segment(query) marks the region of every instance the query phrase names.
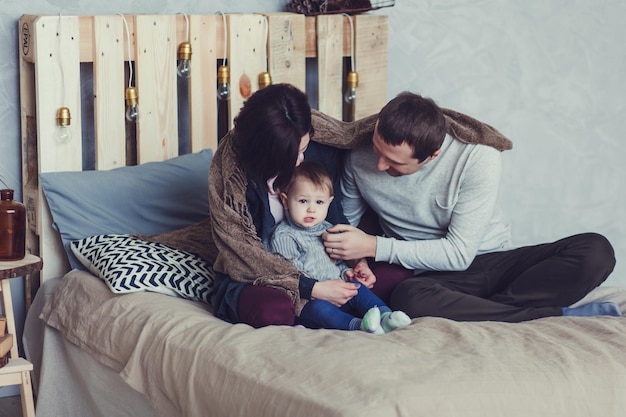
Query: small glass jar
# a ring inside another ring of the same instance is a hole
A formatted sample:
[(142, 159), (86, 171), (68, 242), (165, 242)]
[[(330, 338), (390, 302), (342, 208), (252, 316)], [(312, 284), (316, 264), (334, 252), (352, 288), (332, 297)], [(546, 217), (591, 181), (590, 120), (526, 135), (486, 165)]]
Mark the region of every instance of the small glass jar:
[(25, 257), (26, 214), (25, 206), (21, 203), (13, 200), (14, 190), (10, 189), (0, 189), (0, 260), (7, 261), (20, 260)]

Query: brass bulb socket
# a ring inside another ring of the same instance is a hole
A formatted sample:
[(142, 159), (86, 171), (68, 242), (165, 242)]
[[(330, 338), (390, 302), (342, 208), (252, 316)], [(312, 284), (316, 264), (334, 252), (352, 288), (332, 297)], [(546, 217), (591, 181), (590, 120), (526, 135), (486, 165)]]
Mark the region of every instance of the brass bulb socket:
[(57, 114), (57, 125), (60, 126), (67, 126), (71, 124), (71, 114), (69, 108), (65, 107), (62, 107), (58, 109)]
[(219, 84), (225, 84), (229, 82), (229, 70), (227, 66), (223, 65), (222, 65), (218, 67), (217, 79)]
[(271, 75), (270, 73), (266, 71), (259, 74), (258, 79), (259, 89), (263, 89), (272, 84), (272, 80)]
[(136, 87), (127, 87), (125, 91), (125, 100), (127, 105), (134, 105), (138, 103), (138, 95)]
[(190, 43), (188, 42), (183, 42), (179, 45), (177, 55), (179, 60), (190, 60), (191, 58), (192, 52), (192, 48)]
[(350, 71), (347, 76), (346, 83), (347, 87), (350, 88), (354, 88), (358, 87), (358, 81), (359, 83), (358, 77), (358, 73), (354, 71)]

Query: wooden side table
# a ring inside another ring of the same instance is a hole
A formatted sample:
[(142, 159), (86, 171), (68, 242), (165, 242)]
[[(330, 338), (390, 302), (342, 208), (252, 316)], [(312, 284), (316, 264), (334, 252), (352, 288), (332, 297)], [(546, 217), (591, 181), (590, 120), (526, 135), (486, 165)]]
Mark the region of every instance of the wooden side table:
[(34, 367), (29, 361), (19, 357), (14, 313), (9, 279), (17, 277), (22, 277), (39, 271), (43, 264), (42, 259), (34, 255), (28, 254), (24, 259), (16, 261), (0, 261), (0, 289), (2, 293), (3, 311), (7, 321), (7, 328), (8, 332), (14, 335), (14, 344), (10, 351), (10, 358), (8, 364), (0, 369), (0, 386), (15, 385), (20, 385), (20, 389), (22, 408), (24, 417), (35, 417), (33, 396), (30, 373)]

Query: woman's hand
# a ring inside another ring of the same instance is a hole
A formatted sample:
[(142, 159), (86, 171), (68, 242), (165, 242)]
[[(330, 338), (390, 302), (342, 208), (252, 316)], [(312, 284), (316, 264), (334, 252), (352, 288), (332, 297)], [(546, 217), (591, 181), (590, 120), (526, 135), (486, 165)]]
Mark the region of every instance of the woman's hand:
[(312, 290), (311, 297), (313, 299), (325, 300), (338, 307), (341, 307), (357, 294), (360, 283), (348, 282), (340, 280), (327, 280), (325, 281), (319, 281), (315, 283)]
[(375, 257), (376, 253), (376, 236), (372, 236), (353, 226), (342, 224), (338, 224), (326, 230), (322, 237), (326, 251), (332, 259), (350, 260), (359, 259), (370, 257)]

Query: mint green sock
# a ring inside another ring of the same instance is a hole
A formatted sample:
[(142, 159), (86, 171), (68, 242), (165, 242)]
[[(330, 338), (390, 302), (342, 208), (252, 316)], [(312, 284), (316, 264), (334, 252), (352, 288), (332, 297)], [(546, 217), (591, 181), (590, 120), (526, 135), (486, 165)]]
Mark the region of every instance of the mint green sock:
[(412, 323), (410, 317), (401, 311), (394, 311), (392, 312), (383, 313), (381, 317), (381, 326), (386, 334), (387, 333), (399, 328), (405, 327)]
[(362, 319), (361, 326), (361, 330), (369, 333), (376, 334), (384, 334), (385, 332), (381, 325), (381, 317), (380, 310), (376, 307), (371, 307), (365, 314)]

